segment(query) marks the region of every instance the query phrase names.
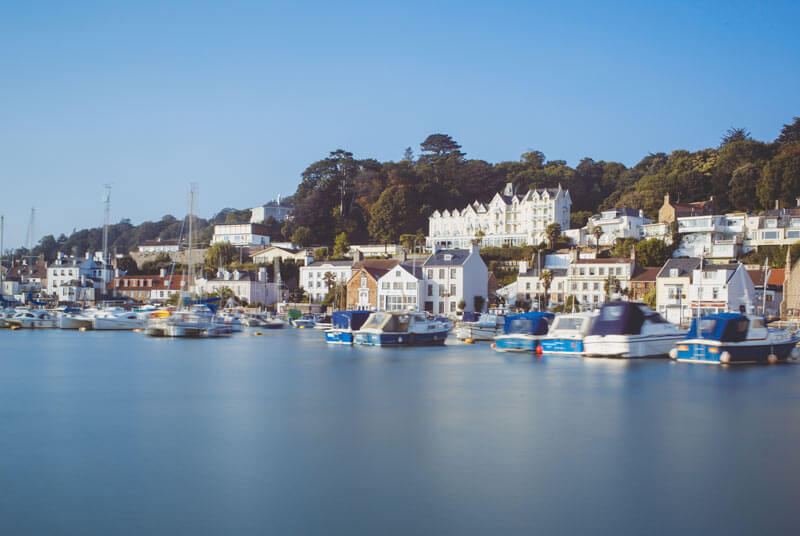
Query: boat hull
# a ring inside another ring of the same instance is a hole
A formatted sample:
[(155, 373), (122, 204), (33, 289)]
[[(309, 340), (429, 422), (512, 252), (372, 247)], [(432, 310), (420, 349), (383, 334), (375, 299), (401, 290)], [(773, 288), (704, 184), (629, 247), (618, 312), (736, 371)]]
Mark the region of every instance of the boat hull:
[(584, 344), (582, 339), (558, 338), (544, 338), (539, 341), (543, 354), (556, 355), (572, 355), (579, 356), (584, 354)]
[(723, 343), (700, 339), (695, 340), (683, 341), (675, 347), (674, 359), (683, 362), (711, 364), (748, 364), (769, 363), (769, 356), (774, 355), (779, 362), (787, 362), (800, 341), (795, 339), (767, 344), (741, 344)]
[(128, 331), (136, 329), (140, 329), (144, 327), (144, 321), (142, 320), (95, 317), (92, 323), (92, 329), (100, 331), (100, 330), (115, 331)]
[(10, 319), (6, 321), (9, 328), (16, 329), (52, 329), (57, 327), (56, 320), (51, 318), (52, 319)]
[(88, 317), (75, 317), (63, 315), (59, 319), (59, 323), (58, 327), (61, 329), (68, 329), (66, 330), (75, 329), (75, 330), (82, 329), (92, 329), (92, 319)]
[(373, 346), (412, 346), (443, 345), (447, 337), (448, 330), (437, 330), (423, 333), (396, 333), (386, 332), (382, 333), (364, 332), (356, 332), (354, 338), (354, 344)]
[(644, 358), (653, 357), (667, 357), (668, 353), (677, 342), (683, 339), (686, 335), (678, 334), (650, 335), (646, 336), (636, 335), (589, 335), (584, 340), (584, 357)]
[(539, 343), (540, 337), (528, 335), (500, 335), (494, 338), (494, 343), (493, 347), (495, 351), (502, 352), (535, 352), (536, 348)]
[(479, 325), (461, 324), (456, 330), (456, 335), (459, 340), (465, 340), (470, 339), (474, 341), (491, 340), (500, 333), (502, 333), (502, 326), (490, 325)]
[(326, 342), (329, 344), (339, 344), (352, 345), (354, 342), (354, 332), (349, 330), (342, 330), (330, 329), (325, 332)]

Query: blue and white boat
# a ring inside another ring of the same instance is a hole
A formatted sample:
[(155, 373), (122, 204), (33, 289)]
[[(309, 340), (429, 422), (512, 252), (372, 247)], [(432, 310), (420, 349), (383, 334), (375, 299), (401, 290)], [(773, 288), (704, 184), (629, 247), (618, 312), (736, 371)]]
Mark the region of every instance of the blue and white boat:
[(690, 329), (685, 339), (677, 344), (670, 352), (670, 357), (679, 361), (713, 364), (756, 363), (772, 363), (788, 360), (796, 350), (800, 338), (795, 337), (788, 331), (768, 328), (763, 317), (736, 313), (719, 313), (693, 319)]
[(597, 314), (588, 312), (581, 313), (561, 314), (556, 316), (545, 337), (540, 339), (537, 353), (553, 355), (574, 355), (579, 356), (583, 355), (584, 349), (583, 339), (589, 332), (593, 321)]
[(450, 329), (445, 323), (430, 319), (422, 312), (375, 312), (370, 314), (360, 330), (356, 332), (354, 342), (357, 344), (377, 346), (402, 346), (443, 345)]
[(584, 337), (584, 357), (595, 357), (640, 358), (647, 357), (666, 357), (669, 351), (676, 343), (684, 338), (686, 332), (669, 323), (659, 314), (642, 303), (616, 301), (603, 304), (597, 317), (592, 323), (589, 334)]
[(325, 330), (326, 342), (330, 344), (353, 344), (354, 340), (354, 335), (364, 324), (372, 312), (363, 310), (351, 310), (349, 311), (335, 311), (332, 315), (332, 328)]
[(464, 317), (456, 329), (456, 335), (459, 340), (471, 340), (475, 341), (484, 340), (492, 340), (494, 337), (503, 332), (505, 317), (502, 315), (487, 313), (482, 313), (478, 315), (475, 313), (464, 313)]
[(317, 317), (313, 315), (309, 314), (304, 314), (302, 317), (291, 320), (292, 325), (297, 328), (313, 328), (316, 323)]
[(553, 313), (534, 312), (506, 316), (504, 325), (503, 334), (496, 336), (492, 345), (495, 350), (501, 352), (535, 352), (540, 340), (546, 335), (555, 316)]

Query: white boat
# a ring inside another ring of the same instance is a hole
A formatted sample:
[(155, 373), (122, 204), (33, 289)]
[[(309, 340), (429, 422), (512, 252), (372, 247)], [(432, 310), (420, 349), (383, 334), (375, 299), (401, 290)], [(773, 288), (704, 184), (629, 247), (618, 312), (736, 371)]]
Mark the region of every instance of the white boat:
[(58, 322), (58, 329), (92, 329), (93, 325), (92, 318), (94, 312), (83, 311), (78, 312), (63, 312), (59, 315)]
[(281, 329), (285, 327), (286, 323), (279, 318), (272, 317), (264, 320), (263, 327), (267, 329)]
[(5, 320), (10, 329), (29, 329), (52, 328), (56, 328), (57, 324), (57, 317), (48, 311), (42, 310), (23, 310), (17, 312), (14, 316)]
[(291, 322), (294, 327), (299, 328), (313, 328), (316, 322), (317, 318), (312, 315), (303, 315), (302, 317), (294, 319)]
[(6, 320), (12, 318), (17, 312), (14, 308), (8, 309), (0, 310), (0, 328), (4, 328), (9, 327), (6, 322)]
[(228, 329), (232, 332), (240, 332), (244, 331), (245, 325), (244, 323), (238, 314), (230, 312), (225, 312), (214, 317), (214, 323)]
[(92, 328), (95, 330), (128, 330), (141, 329), (145, 327), (145, 320), (141, 315), (131, 311), (126, 311), (116, 308), (97, 312), (92, 318)]
[(666, 357), (673, 346), (685, 337), (686, 332), (665, 320), (662, 316), (643, 304), (617, 301), (605, 303), (601, 308), (598, 316), (593, 322), (589, 333), (584, 339), (584, 357), (614, 357), (625, 358)]
[(262, 314), (250, 314), (245, 317), (242, 321), (243, 324), (248, 327), (261, 327), (265, 325), (266, 321)]
[(333, 328), (333, 323), (331, 315), (325, 315), (316, 320), (314, 325), (314, 329), (323, 330), (328, 330)]
[(195, 305), (191, 309), (175, 311), (158, 311), (151, 313), (145, 332), (150, 336), (168, 337), (205, 338), (225, 336), (232, 334), (232, 329), (215, 321), (213, 311), (204, 305)]
[(585, 312), (581, 313), (562, 314), (556, 315), (546, 335), (539, 340), (538, 353), (553, 355), (584, 355), (584, 338), (589, 334), (593, 320), (597, 315), (593, 313)]
[(495, 336), (503, 333), (505, 318), (503, 315), (499, 315), (487, 313), (483, 313), (474, 321), (461, 321), (456, 329), (456, 335), (459, 340), (471, 340), (475, 341), (484, 340), (493, 340)]

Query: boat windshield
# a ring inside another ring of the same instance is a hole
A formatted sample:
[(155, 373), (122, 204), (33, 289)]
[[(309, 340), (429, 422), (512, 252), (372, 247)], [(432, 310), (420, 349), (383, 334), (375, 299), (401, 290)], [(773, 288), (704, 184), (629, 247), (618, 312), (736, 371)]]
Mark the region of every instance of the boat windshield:
[(375, 329), (380, 328), (385, 321), (388, 315), (384, 313), (372, 313), (369, 317), (365, 323), (363, 324), (362, 329)]
[(580, 331), (581, 328), (585, 319), (580, 317), (564, 317), (560, 318), (557, 318), (555, 323), (552, 329), (557, 330), (561, 330)]
[(526, 334), (530, 333), (531, 329), (531, 320), (527, 318), (518, 318), (510, 321), (507, 329), (507, 333), (512, 334)]

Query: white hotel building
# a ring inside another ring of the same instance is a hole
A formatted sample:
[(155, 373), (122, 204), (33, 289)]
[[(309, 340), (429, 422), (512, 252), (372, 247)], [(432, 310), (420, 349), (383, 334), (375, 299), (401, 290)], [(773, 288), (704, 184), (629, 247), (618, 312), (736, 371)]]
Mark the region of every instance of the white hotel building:
[(436, 245), (441, 247), (469, 249), (477, 234), (482, 233), (481, 246), (523, 245), (528, 244), (535, 245), (547, 240), (546, 229), (551, 223), (559, 223), (563, 232), (569, 228), (571, 203), (569, 192), (561, 187), (536, 190), (530, 190), (523, 196), (515, 195), (512, 183), (508, 183), (502, 193), (497, 193), (487, 205), (476, 201), (462, 210), (445, 211), (435, 211), (429, 218), (429, 232), (426, 243), (430, 247)]

